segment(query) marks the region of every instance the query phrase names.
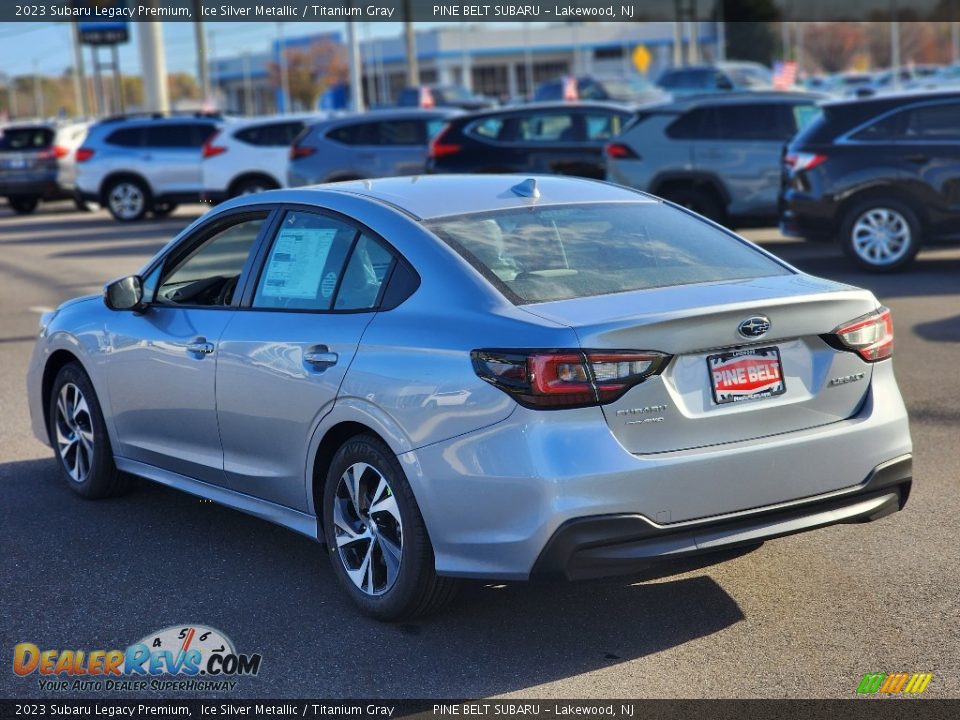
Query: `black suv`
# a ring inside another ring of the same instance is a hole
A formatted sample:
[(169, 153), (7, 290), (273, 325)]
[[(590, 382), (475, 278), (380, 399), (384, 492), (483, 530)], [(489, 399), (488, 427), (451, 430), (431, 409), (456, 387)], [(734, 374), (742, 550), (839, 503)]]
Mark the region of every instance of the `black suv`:
[(784, 152), (780, 205), (782, 233), (813, 239), (838, 239), (844, 250), (861, 268), (872, 271), (895, 271), (910, 263), (926, 239), (956, 234), (960, 213), (960, 91), (892, 95), (823, 104), (822, 114), (792, 140)]

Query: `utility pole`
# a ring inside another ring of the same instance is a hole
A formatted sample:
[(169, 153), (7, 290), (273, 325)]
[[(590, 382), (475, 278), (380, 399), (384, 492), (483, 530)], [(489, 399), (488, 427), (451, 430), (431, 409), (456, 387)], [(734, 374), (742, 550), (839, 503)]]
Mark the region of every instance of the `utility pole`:
[(125, 111), (125, 102), (123, 92), (122, 76), (119, 63), (119, 53), (117, 44), (113, 44), (111, 47), (112, 65), (114, 86), (114, 90), (116, 101), (116, 111), (122, 115)]
[(43, 98), (43, 94), (40, 81), (38, 59), (33, 59), (33, 67), (34, 71), (33, 76), (34, 102), (34, 113), (39, 118), (44, 118), (45, 112)]
[(251, 76), (250, 57), (249, 51), (244, 51), (243, 56), (243, 66), (244, 105), (243, 110), (244, 114), (248, 116), (253, 114), (252, 109), (254, 104), (253, 97), (253, 92)]
[(355, 112), (362, 112), (364, 108), (362, 85), (362, 63), (360, 58), (359, 45), (356, 33), (355, 22), (346, 22), (349, 54), (348, 58), (350, 82), (351, 109)]
[(893, 76), (893, 85), (894, 89), (900, 89), (901, 82), (900, 79), (901, 55), (899, 23), (896, 19), (890, 22), (891, 61)]
[(284, 23), (277, 22), (281, 89), (283, 100), (282, 108), (277, 109), (288, 114), (292, 109), (289, 85), (288, 62), (284, 34)]
[(420, 80), (415, 36), (412, 18), (412, 0), (404, 0), (404, 34), (407, 63), (407, 85), (412, 86), (419, 85)]
[(950, 23), (951, 29), (951, 45), (952, 53), (951, 51), (952, 62), (955, 63), (960, 59), (960, 25), (957, 21), (953, 21)]
[(76, 106), (76, 114), (80, 117), (85, 117), (87, 114), (85, 70), (81, 45), (79, 41), (79, 33), (76, 21), (70, 23), (71, 38), (74, 61), (73, 82)]
[[(203, 21), (197, 20), (194, 24), (196, 52), (197, 54), (197, 75), (202, 103), (208, 103), (210, 96), (210, 83), (207, 50), (206, 35)], [(194, 0), (194, 9), (195, 17), (202, 17), (201, 12), (201, 0)]]
[(144, 89), (144, 97), (147, 111), (163, 113), (169, 112), (169, 96), (166, 81), (166, 67), (162, 23), (155, 21), (143, 21), (137, 23), (138, 34)]
[[(682, 22), (679, 20), (672, 21), (673, 37), (673, 67), (681, 67), (685, 65), (684, 59), (683, 32)], [(680, 10), (678, 5), (676, 5), (677, 17), (679, 17)]]

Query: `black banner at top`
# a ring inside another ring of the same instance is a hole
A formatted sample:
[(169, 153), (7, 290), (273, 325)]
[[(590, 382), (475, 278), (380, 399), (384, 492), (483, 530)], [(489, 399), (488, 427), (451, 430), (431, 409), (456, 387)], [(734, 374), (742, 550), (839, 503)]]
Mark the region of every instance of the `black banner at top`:
[[(775, 0), (574, 0), (567, 2), (492, 0), (472, 2), (452, 2), (448, 0), (410, 0), (413, 21), (486, 22), (547, 22), (704, 21), (723, 20), (729, 22), (810, 21), (949, 21), (960, 20), (960, 0)], [(1, 0), (0, 5), (0, 22), (30, 21), (129, 22), (152, 21), (192, 22), (199, 20), (223, 22), (312, 22), (321, 21), (394, 22), (406, 20), (403, 0), (133, 0), (123, 3), (93, 1), (79, 4), (69, 0)]]

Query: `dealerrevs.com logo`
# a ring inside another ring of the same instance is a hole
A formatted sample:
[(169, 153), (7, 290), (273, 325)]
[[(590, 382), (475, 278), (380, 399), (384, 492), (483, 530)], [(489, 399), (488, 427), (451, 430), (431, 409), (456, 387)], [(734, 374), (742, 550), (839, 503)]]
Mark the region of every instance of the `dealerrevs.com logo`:
[(194, 624), (169, 627), (149, 635), (124, 649), (51, 649), (41, 650), (36, 644), (25, 642), (14, 646), (13, 673), (25, 677), (37, 674), (39, 690), (47, 691), (164, 691), (229, 691), (236, 688), (239, 676), (256, 676), (259, 672), (262, 658), (261, 654), (242, 654), (237, 652), (231, 640), (218, 630), (200, 625)]
[(877, 694), (882, 695), (894, 695), (898, 694), (911, 695), (918, 695), (923, 693), (933, 678), (933, 673), (912, 673), (906, 672), (884, 673), (866, 673), (856, 690), (856, 694), (865, 695)]

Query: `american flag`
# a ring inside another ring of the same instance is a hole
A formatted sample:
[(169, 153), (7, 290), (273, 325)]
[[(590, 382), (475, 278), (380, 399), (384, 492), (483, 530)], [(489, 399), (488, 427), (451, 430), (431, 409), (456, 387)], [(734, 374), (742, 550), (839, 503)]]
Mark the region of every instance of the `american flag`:
[(773, 86), (777, 89), (787, 89), (795, 86), (797, 75), (797, 64), (795, 60), (777, 62), (774, 64), (773, 75)]

